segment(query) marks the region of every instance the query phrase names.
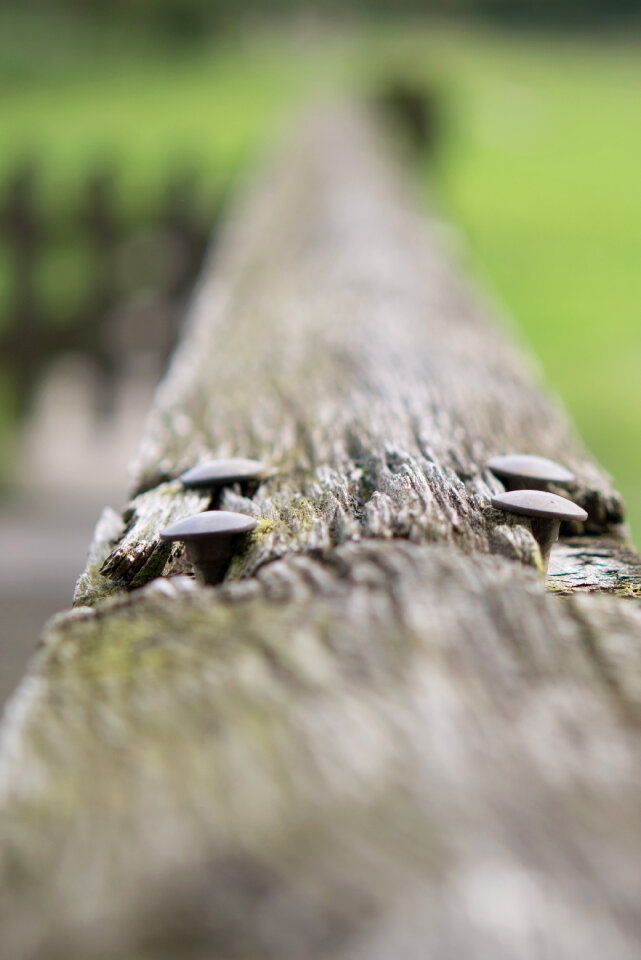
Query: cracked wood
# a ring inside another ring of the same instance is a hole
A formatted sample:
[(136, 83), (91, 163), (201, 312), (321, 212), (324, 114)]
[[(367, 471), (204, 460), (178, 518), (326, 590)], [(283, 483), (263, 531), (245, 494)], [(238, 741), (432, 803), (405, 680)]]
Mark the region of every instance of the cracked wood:
[[(201, 281), (177, 356), (157, 396), (135, 469), (136, 494), (124, 514), (104, 512), (71, 611), (55, 620), (4, 721), (0, 754), (0, 925), (3, 956), (16, 960), (417, 960), (530, 958), (636, 960), (641, 948), (641, 740), (641, 619), (638, 557), (623, 536), (621, 499), (575, 438), (561, 410), (541, 393), (535, 373), (508, 331), (490, 321), (449, 260), (437, 225), (423, 219), (367, 118), (352, 109), (315, 115), (247, 191)], [(255, 456), (277, 468), (254, 492), (228, 487), (215, 505), (256, 515), (259, 528), (219, 589), (195, 585), (179, 552), (158, 552), (158, 531), (166, 522), (210, 505), (206, 496), (183, 491), (174, 479), (184, 468), (215, 455)], [(578, 476), (573, 496), (589, 510), (589, 522), (553, 551), (549, 592), (536, 571), (537, 549), (526, 525), (508, 521), (488, 505), (499, 483), (483, 469), (487, 456), (508, 450), (535, 452), (566, 462)]]

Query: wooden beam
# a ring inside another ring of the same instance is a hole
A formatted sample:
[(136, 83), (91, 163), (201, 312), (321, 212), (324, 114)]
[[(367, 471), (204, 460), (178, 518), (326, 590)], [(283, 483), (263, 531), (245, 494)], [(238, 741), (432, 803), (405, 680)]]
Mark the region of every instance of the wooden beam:
[[(379, 135), (364, 114), (349, 107), (314, 115), (246, 191), (199, 286), (179, 350), (156, 400), (135, 468), (136, 495), (123, 516), (104, 514), (77, 592), (77, 608), (49, 625), (40, 654), (7, 712), (0, 756), (0, 925), (8, 957), (76, 960), (315, 958), (637, 958), (641, 944), (641, 749), (641, 627), (639, 559), (623, 536), (621, 499), (576, 439), (559, 405), (546, 398), (512, 330), (494, 320), (462, 281), (436, 221), (424, 220)], [(175, 478), (185, 468), (218, 454), (258, 457), (276, 469), (251, 497), (228, 488), (217, 505), (256, 516), (259, 528), (220, 588), (201, 587), (188, 577), (180, 550), (159, 546), (158, 531), (171, 519), (208, 507), (208, 497), (184, 492)], [(502, 488), (483, 467), (488, 456), (509, 451), (534, 452), (562, 460), (578, 475), (572, 496), (589, 510), (589, 523), (557, 549), (548, 592), (537, 568), (538, 549), (526, 525), (507, 520), (490, 507), (490, 494)]]

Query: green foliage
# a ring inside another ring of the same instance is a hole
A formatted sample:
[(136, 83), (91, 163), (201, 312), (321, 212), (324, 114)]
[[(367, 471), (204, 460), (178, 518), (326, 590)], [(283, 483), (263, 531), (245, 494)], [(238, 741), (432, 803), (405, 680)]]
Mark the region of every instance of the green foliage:
[[(174, 42), (199, 40), (204, 33), (232, 25), (242, 25), (250, 18), (270, 19), (295, 16), (337, 17), (348, 18), (355, 15), (369, 19), (430, 14), (465, 15), (508, 23), (553, 24), (568, 24), (575, 27), (579, 24), (600, 21), (618, 21), (624, 18), (639, 19), (638, 0), (510, 0), (271, 0), (268, 7), (260, 0), (246, 0), (242, 4), (229, 0), (31, 0), (30, 6), (42, 11), (61, 11), (76, 18), (91, 19), (101, 24), (116, 23), (169, 36)], [(20, 0), (0, 0), (0, 8), (21, 9)]]

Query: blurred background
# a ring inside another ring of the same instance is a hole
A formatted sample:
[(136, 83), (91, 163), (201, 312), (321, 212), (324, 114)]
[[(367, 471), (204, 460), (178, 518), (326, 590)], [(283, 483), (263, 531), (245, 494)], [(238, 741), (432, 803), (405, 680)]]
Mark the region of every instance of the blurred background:
[(127, 498), (127, 466), (142, 430), (144, 416), (177, 334), (177, 327), (209, 238), (237, 185), (283, 121), (308, 98), (343, 88), (381, 98), (404, 113), (414, 137), (415, 160), (410, 173), (427, 204), (447, 223), (458, 253), (504, 314), (511, 316), (541, 362), (547, 382), (569, 407), (589, 448), (613, 475), (626, 498), (634, 535), (641, 540), (641, 36), (641, 0), (343, 0), (325, 4), (275, 0), (269, 5), (228, 0), (1, 0), (0, 5), (0, 502), (0, 702), (12, 689), (48, 615), (68, 605), (101, 506), (120, 507)]

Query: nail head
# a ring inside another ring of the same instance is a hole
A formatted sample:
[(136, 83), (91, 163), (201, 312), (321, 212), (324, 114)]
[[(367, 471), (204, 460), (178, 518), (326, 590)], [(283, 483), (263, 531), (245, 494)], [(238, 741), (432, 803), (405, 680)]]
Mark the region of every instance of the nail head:
[(250, 516), (230, 511), (205, 511), (177, 521), (164, 528), (160, 534), (161, 539), (171, 541), (188, 541), (219, 536), (238, 536), (252, 531), (257, 525), (257, 521)]
[(238, 546), (239, 539), (256, 528), (258, 521), (247, 515), (226, 511), (206, 511), (179, 520), (165, 528), (160, 534), (161, 539), (167, 541), (180, 541), (185, 542), (188, 556), (198, 577), (202, 582), (213, 585), (219, 583), (223, 580)]
[(561, 521), (585, 521), (589, 515), (585, 510), (568, 499), (546, 491), (517, 489), (495, 496), (491, 498), (492, 505), (500, 510), (530, 518), (532, 534), (539, 544), (543, 574), (547, 575), (551, 550), (559, 535)]
[(531, 517), (555, 519), (561, 521), (586, 521), (589, 515), (583, 508), (566, 498), (546, 491), (536, 490), (514, 490), (491, 497), (492, 506), (510, 513)]
[(541, 484), (551, 483), (564, 485), (573, 482), (575, 478), (574, 474), (563, 466), (550, 459), (538, 456), (526, 454), (511, 454), (493, 457), (485, 464), (490, 471), (508, 486), (514, 483), (527, 483), (528, 487), (537, 487)]
[(184, 486), (191, 488), (202, 488), (211, 489), (237, 482), (244, 482), (262, 479), (266, 474), (266, 466), (261, 462), (256, 460), (243, 458), (221, 458), (204, 463), (188, 470), (181, 475), (180, 479)]

